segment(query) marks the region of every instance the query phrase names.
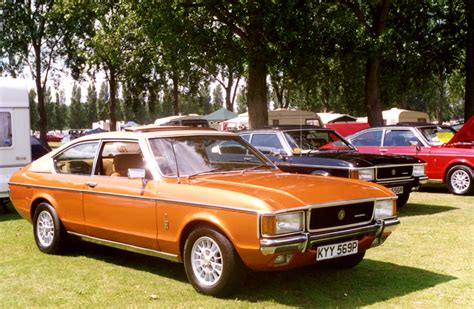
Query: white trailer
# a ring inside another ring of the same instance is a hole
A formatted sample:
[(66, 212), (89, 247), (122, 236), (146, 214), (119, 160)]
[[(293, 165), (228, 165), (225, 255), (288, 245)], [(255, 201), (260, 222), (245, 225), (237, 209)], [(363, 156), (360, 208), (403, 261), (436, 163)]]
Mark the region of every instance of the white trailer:
[(24, 80), (5, 78), (0, 78), (0, 201), (8, 199), (8, 182), (12, 173), (21, 167), (31, 162), (30, 122), (29, 103), (27, 85)]

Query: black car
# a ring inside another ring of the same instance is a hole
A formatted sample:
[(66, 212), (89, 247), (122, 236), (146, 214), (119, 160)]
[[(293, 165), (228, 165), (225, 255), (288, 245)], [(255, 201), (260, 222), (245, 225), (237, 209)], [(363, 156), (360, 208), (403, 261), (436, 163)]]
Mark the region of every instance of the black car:
[(412, 190), (416, 189), (427, 180), (424, 161), (411, 156), (367, 154), (358, 152), (357, 149), (333, 130), (309, 126), (297, 127), (277, 127), (265, 129), (252, 130), (240, 132), (239, 135), (267, 156), (282, 170), (288, 172), (350, 178), (374, 182), (386, 186), (398, 195), (397, 208), (405, 205)]

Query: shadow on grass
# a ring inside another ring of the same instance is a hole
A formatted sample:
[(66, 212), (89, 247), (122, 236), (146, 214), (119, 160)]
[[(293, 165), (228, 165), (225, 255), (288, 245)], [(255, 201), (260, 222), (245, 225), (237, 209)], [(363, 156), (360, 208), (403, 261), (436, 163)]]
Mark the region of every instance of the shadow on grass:
[(183, 264), (169, 261), (167, 260), (114, 248), (83, 241), (72, 239), (69, 248), (62, 255), (71, 256), (81, 256), (91, 258), (120, 266), (148, 272), (161, 276), (177, 280), (183, 282), (187, 282), (187, 280)]
[(441, 183), (428, 183), (426, 184), (421, 186), (419, 190), (418, 189), (419, 192), (438, 193), (442, 193), (451, 194), (446, 185)]
[(429, 288), (458, 278), (420, 269), (367, 259), (362, 262), (359, 266), (351, 270), (343, 270), (307, 268), (277, 273), (252, 273), (246, 281), (245, 287), (241, 289), (235, 297), (244, 300), (255, 302), (266, 300), (275, 302), (282, 305), (296, 306), (305, 308), (330, 307), (349, 307), (369, 305)]
[(21, 219), (21, 217), (16, 211), (13, 207), (11, 203), (5, 203), (7, 204), (3, 204), (1, 208), (0, 206), (0, 222), (7, 221), (16, 220)]
[(458, 208), (450, 206), (431, 205), (414, 203), (409, 203), (398, 210), (398, 217), (407, 217), (414, 216), (429, 215), (433, 215), (441, 213), (458, 209)]
[[(232, 301), (236, 299), (257, 303), (263, 301), (269, 301), (284, 305), (308, 308), (321, 307), (351, 307), (368, 305), (423, 290), (458, 278), (420, 269), (366, 259), (356, 268), (349, 270), (326, 269), (316, 266), (281, 272), (268, 272), (250, 273), (242, 285), (228, 300)], [(187, 282), (183, 264), (175, 263), (157, 258), (142, 255), (85, 242), (80, 242), (65, 255), (74, 256), (84, 256), (120, 266), (135, 269), (182, 282)]]

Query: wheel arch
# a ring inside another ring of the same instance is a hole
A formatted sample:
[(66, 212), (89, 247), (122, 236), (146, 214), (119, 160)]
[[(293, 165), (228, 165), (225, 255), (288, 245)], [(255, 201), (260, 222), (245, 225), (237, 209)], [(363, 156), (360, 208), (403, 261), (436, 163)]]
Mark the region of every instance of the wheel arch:
[(469, 164), (469, 162), (463, 159), (464, 160), (454, 161), (449, 163), (444, 172), (443, 181), (443, 183), (447, 184), (447, 179), (449, 171), (454, 167), (457, 166), (464, 166), (469, 168), (471, 172), (471, 175), (474, 179), (474, 173), (473, 171), (474, 167)]
[(34, 215), (38, 206), (43, 202), (47, 203), (53, 207), (57, 211), (56, 207), (54, 206), (54, 202), (51, 201), (54, 200), (50, 197), (42, 196), (38, 196), (34, 198), (31, 204), (30, 211), (30, 218), (32, 223), (34, 216)]
[(192, 231), (199, 227), (207, 227), (215, 230), (225, 236), (229, 240), (236, 251), (238, 253), (235, 245), (227, 230), (222, 227), (218, 220), (214, 219), (214, 220), (208, 218), (204, 218), (196, 218), (188, 222), (184, 227), (180, 235), (179, 242), (179, 255), (181, 260), (183, 261), (184, 253), (184, 246), (187, 238)]

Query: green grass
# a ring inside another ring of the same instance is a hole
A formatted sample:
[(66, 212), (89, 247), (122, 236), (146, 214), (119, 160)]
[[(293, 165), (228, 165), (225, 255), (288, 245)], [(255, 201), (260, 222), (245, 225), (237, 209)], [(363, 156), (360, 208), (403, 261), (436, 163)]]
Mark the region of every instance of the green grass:
[(15, 213), (0, 214), (0, 307), (8, 308), (15, 307), (182, 307), (190, 308), (255, 307), (261, 308), (274, 307), (369, 307), (474, 308), (474, 197), (461, 197), (442, 192), (428, 192), (413, 193), (408, 205), (398, 212), (402, 223), (384, 245), (367, 251), (365, 260), (353, 270), (331, 270), (307, 268), (284, 272), (252, 273), (234, 296), (228, 299), (218, 299), (197, 294), (187, 281), (182, 265), (158, 259), (91, 244), (78, 242), (66, 255), (56, 256), (43, 254), (37, 249), (32, 236), (32, 226)]

